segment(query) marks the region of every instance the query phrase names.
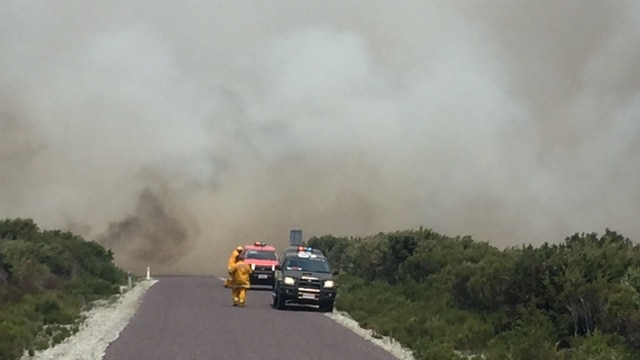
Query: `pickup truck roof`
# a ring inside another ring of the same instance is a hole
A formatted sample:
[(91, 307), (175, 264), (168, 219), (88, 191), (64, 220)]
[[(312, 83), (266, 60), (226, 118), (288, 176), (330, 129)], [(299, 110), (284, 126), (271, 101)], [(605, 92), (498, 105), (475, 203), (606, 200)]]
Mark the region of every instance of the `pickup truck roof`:
[(320, 250), (305, 246), (291, 246), (284, 250), (283, 254), (300, 253), (310, 253), (315, 255), (324, 257), (324, 253)]

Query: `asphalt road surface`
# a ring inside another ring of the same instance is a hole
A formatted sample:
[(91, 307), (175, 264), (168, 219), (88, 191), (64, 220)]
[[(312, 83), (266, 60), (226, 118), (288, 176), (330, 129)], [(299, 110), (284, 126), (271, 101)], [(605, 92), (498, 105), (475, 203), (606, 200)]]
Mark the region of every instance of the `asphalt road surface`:
[(158, 282), (147, 291), (137, 312), (117, 340), (110, 344), (103, 360), (158, 360), (195, 359), (269, 360), (302, 359), (310, 360), (345, 359), (389, 360), (395, 359), (392, 355), (347, 329), (311, 307), (303, 307), (280, 310), (272, 308), (271, 291), (267, 290), (249, 290), (245, 308), (232, 307), (230, 290), (223, 287), (219, 278), (203, 277), (160, 277)]

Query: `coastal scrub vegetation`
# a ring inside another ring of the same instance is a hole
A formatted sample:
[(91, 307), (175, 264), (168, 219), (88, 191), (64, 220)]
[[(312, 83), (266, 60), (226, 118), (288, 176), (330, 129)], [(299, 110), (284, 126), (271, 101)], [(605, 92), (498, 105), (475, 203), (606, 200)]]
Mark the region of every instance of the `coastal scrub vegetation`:
[(545, 243), (537, 247), (529, 245), (499, 249), (466, 236), (450, 237), (424, 228), (361, 237), (338, 237), (330, 235), (309, 238), (308, 244), (323, 251), (339, 274), (339, 291), (336, 305), (377, 336), (390, 336), (414, 351), (416, 358), (433, 360), (470, 359), (568, 360), (599, 359), (640, 359), (640, 247), (619, 233), (608, 229), (601, 235), (594, 233), (576, 233), (555, 244)]
[(27, 350), (31, 355), (37, 350), (45, 349), (60, 342), (77, 331), (82, 320), (82, 311), (88, 309), (95, 300), (105, 299), (120, 292), (120, 288), (127, 280), (127, 274), (113, 264), (113, 253), (95, 242), (86, 240), (72, 233), (55, 230), (42, 230), (30, 219), (0, 219), (0, 359), (19, 359)]

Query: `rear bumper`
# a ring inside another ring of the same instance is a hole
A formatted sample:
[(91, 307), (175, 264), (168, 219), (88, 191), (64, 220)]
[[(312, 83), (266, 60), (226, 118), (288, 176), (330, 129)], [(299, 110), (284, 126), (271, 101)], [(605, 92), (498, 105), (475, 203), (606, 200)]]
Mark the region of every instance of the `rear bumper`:
[(273, 285), (274, 283), (274, 272), (270, 271), (269, 272), (263, 271), (255, 271), (251, 274), (250, 279), (250, 281), (252, 285)]

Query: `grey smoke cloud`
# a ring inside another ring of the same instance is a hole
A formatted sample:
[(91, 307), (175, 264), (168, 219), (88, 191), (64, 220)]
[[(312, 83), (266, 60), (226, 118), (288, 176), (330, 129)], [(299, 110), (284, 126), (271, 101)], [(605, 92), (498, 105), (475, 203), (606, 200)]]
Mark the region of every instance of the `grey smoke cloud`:
[(632, 2), (410, 2), (208, 2), (116, 1), (92, 4), (70, 0), (58, 2), (34, 1), (5, 4), (0, 20), (0, 217), (32, 217), (43, 227), (68, 228), (113, 247), (120, 264), (139, 273), (149, 266), (162, 273), (222, 273), (228, 252), (236, 245), (261, 240), (285, 246), (290, 228), (302, 228), (305, 235), (360, 235), (424, 226), (450, 235), (467, 234), (499, 246), (560, 241), (572, 232), (617, 230), (634, 239), (638, 238), (640, 147), (640, 8)]

